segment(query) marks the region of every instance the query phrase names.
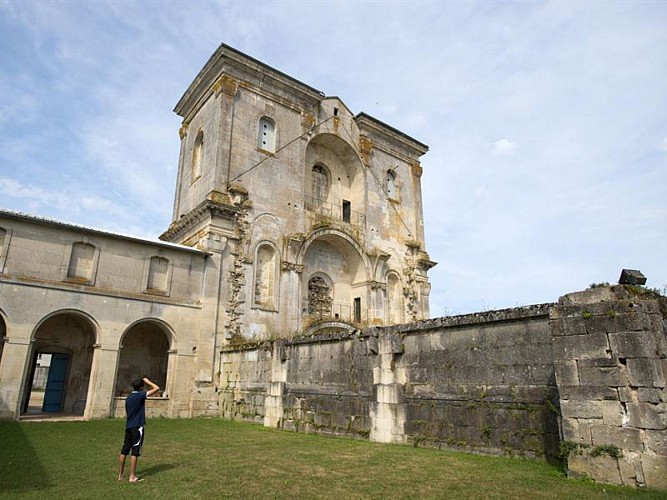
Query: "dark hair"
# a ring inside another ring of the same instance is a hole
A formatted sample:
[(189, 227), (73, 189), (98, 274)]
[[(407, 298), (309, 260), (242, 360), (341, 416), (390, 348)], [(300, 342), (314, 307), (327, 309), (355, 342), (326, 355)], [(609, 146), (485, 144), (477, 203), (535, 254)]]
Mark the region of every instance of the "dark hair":
[(132, 384), (131, 384), (134, 390), (137, 391), (141, 390), (143, 388), (144, 384), (143, 380), (137, 379), (136, 379), (132, 381)]

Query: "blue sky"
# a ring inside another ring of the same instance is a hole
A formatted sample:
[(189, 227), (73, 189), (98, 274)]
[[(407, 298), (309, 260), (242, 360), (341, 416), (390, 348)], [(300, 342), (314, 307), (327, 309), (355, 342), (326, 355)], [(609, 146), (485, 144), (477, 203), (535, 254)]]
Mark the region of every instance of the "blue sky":
[(430, 272), (432, 317), (555, 301), (563, 294), (584, 289), (592, 283), (617, 281), (622, 268), (640, 269), (648, 278), (647, 286), (662, 289), (667, 285), (667, 2), (372, 2), (368, 1), (184, 2), (38, 2), (0, 0), (0, 207), (155, 239), (170, 223), (179, 147), (179, 119), (171, 110), (194, 77), (222, 41), (330, 95), (338, 95), (354, 113), (365, 112), (431, 146), (422, 163), (427, 249), (438, 265)]

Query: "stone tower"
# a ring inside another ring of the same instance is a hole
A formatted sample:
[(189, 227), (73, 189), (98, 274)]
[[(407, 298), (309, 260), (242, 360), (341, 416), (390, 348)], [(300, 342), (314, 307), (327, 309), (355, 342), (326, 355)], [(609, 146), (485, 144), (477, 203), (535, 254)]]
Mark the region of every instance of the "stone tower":
[(175, 112), (182, 117), (180, 156), (172, 223), (161, 239), (207, 250), (219, 267), (219, 283), (210, 278), (206, 286), (219, 288), (217, 304), (205, 304), (205, 317), (217, 322), (227, 341), (288, 337), (323, 329), (351, 329), (367, 325), (394, 324), (429, 318), (429, 286), (427, 271), (434, 265), (425, 250), (422, 208), (420, 158), (429, 147), (364, 113), (354, 115), (338, 97), (331, 97), (223, 44), (217, 49), (176, 105)]

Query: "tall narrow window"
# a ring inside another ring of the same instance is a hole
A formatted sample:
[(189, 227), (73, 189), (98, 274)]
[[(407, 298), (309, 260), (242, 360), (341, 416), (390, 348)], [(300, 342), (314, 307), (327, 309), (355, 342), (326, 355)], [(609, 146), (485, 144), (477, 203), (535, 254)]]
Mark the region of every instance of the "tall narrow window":
[(166, 292), (168, 288), (168, 282), (169, 260), (165, 258), (156, 256), (151, 258), (150, 262), (147, 287), (148, 291)]
[(276, 251), (271, 245), (265, 244), (258, 247), (255, 263), (256, 267), (255, 269), (254, 300), (256, 305), (270, 308), (274, 307), (276, 272)]
[(354, 321), (358, 323), (361, 322), (362, 313), (361, 312), (361, 298), (359, 297), (355, 297), (354, 300)]
[(203, 145), (204, 140), (204, 136), (203, 131), (200, 130), (196, 137), (193, 151), (192, 164), (192, 170), (191, 181), (193, 182), (201, 177), (202, 167)]
[(312, 197), (315, 202), (320, 204), (326, 200), (328, 196), (329, 183), (327, 169), (321, 165), (315, 165), (312, 170)]
[(92, 281), (95, 252), (95, 248), (93, 245), (86, 243), (79, 242), (73, 244), (70, 259), (67, 276), (68, 278), (77, 280), (88, 281)]
[(351, 221), (351, 204), (348, 200), (343, 200), (342, 203), (342, 218), (344, 222), (350, 223)]
[(396, 187), (396, 176), (395, 171), (391, 169), (387, 171), (386, 178), (386, 189), (388, 198), (395, 199), (397, 198)]
[(270, 152), (275, 152), (276, 136), (276, 131), (275, 122), (271, 119), (267, 117), (262, 117), (259, 122), (258, 139), (258, 148)]
[(4, 255), (5, 243), (6, 234), (6, 230), (2, 228), (0, 228), (0, 259)]

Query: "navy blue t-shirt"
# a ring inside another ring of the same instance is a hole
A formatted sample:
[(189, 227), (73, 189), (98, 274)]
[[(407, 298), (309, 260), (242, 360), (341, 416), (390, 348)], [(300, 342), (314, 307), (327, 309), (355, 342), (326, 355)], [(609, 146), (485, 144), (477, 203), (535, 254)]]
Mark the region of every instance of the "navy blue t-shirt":
[(127, 419), (126, 424), (126, 428), (135, 428), (145, 425), (145, 403), (147, 396), (147, 392), (133, 391), (127, 398), (125, 403)]

